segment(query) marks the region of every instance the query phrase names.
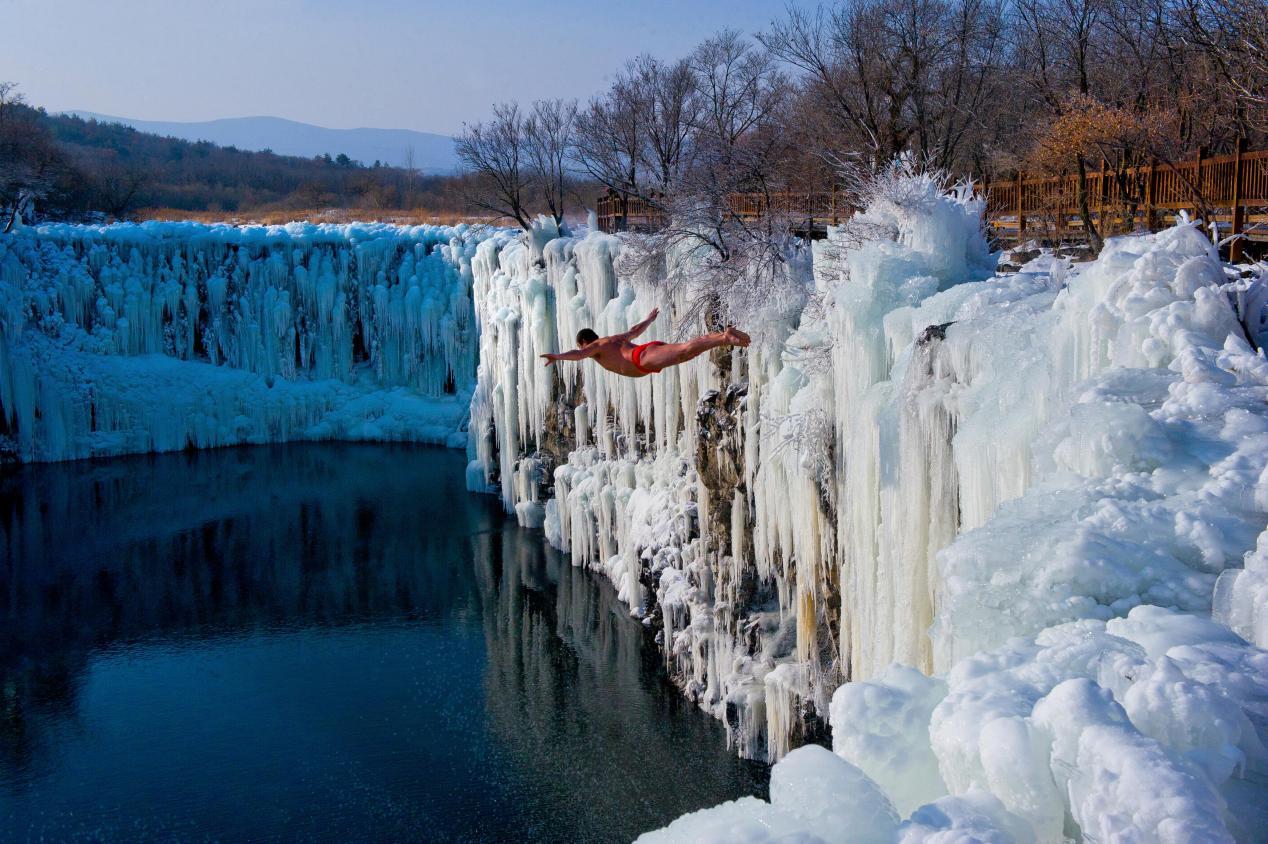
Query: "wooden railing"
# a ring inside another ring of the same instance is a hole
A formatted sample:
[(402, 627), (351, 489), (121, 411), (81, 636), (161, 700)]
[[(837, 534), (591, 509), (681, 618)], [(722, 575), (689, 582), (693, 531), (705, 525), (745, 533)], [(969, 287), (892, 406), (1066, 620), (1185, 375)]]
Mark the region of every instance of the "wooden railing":
[[(731, 194), (728, 199), (732, 213), (742, 219), (758, 219), (772, 212), (786, 216), (794, 230), (812, 236), (823, 233), (828, 225), (838, 225), (852, 210), (840, 192), (782, 192), (769, 194), (747, 193)], [(637, 197), (625, 198), (615, 193), (608, 193), (597, 200), (596, 209), (600, 230), (610, 233), (621, 231), (654, 231), (664, 226), (664, 212), (653, 202)]]
[(664, 217), (654, 204), (637, 197), (624, 197), (612, 191), (597, 200), (596, 209), (599, 227), (603, 232), (634, 231), (644, 232), (661, 228), (664, 223)]
[[(1221, 235), (1242, 234), (1251, 240), (1268, 241), (1268, 150), (1246, 151), (1244, 142), (1239, 142), (1235, 153), (1212, 157), (1200, 152), (1189, 160), (1121, 169), (1106, 167), (1087, 173), (1084, 181), (1090, 217), (1102, 232), (1131, 230), (1138, 227), (1153, 229), (1172, 221), (1178, 211), (1186, 210), (1216, 224)], [(978, 183), (977, 188), (987, 196), (987, 218), (997, 237), (1004, 240), (1020, 241), (1031, 238), (1059, 240), (1083, 237), (1083, 224), (1079, 207), (1077, 175), (1032, 178), (1021, 174), (1010, 181)], [(829, 225), (836, 225), (852, 211), (841, 192), (825, 192), (731, 195), (731, 210), (741, 218), (757, 218), (773, 211), (786, 215), (793, 229), (807, 236), (821, 236)], [(604, 232), (656, 230), (665, 223), (657, 204), (642, 199), (610, 193), (597, 200), (598, 225)], [(1233, 243), (1232, 256), (1236, 260), (1241, 250), (1240, 241)]]
[[(1090, 215), (1102, 230), (1105, 222), (1118, 231), (1138, 227), (1152, 229), (1172, 221), (1182, 209), (1216, 224), (1221, 235), (1242, 234), (1253, 240), (1268, 240), (1268, 157), (1268, 150), (1246, 151), (1242, 142), (1235, 153), (1210, 158), (1201, 152), (1190, 159), (1172, 163), (1157, 163), (1115, 171), (1104, 167), (1085, 176), (1085, 187)], [(1082, 235), (1083, 225), (1079, 208), (1077, 175), (1031, 179), (1022, 175), (1010, 181), (978, 185), (988, 197), (987, 216), (998, 237), (1020, 241), (1028, 237), (1060, 239)], [(1240, 243), (1233, 243), (1233, 258), (1240, 252)]]

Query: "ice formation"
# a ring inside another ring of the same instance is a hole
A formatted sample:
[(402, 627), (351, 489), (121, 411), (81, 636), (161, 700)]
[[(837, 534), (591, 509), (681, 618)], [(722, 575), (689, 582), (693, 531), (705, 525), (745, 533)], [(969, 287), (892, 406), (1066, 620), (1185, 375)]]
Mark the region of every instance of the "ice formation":
[(404, 440), (463, 445), (468, 398), (474, 386), (475, 342), (470, 287), (474, 238), (462, 228), (295, 224), (268, 228), (152, 222), (106, 226), (48, 225), (0, 238), (0, 444), (20, 460), (44, 460), (307, 438)]
[(586, 363), (536, 367), (537, 354), (568, 348), (578, 327), (620, 331), (656, 305), (663, 313), (648, 338), (667, 337), (684, 305), (661, 280), (673, 267), (617, 272), (629, 242), (609, 236), (508, 238), (483, 242), (472, 262), (481, 347), (470, 444), (472, 488), (496, 491), (525, 525), (542, 525), (550, 541), (613, 579), (631, 610), (657, 631), (671, 673), (689, 697), (723, 721), (740, 753), (777, 760), (776, 778), (831, 721), (831, 745), (840, 759), (868, 783), (788, 804), (747, 799), (686, 817), (649, 840), (835, 840), (820, 812), (877, 812), (873, 788), (895, 815), (883, 840), (1251, 840), (1263, 817), (1268, 676), (1264, 644), (1267, 556), (1255, 549), (1268, 515), (1268, 367), (1263, 354), (1263, 268), (1226, 269), (1196, 224), (1111, 240), (1096, 261), (1078, 265), (1046, 253), (1015, 272), (999, 275), (981, 232), (982, 199), (897, 169), (879, 182), (870, 206), (816, 247), (801, 309), (758, 328), (762, 339), (745, 352), (720, 353), (642, 380), (622, 379)]
[(772, 772), (769, 803), (750, 797), (686, 815), (664, 829), (640, 837), (641, 844), (665, 844), (687, 841), (719, 844), (785, 841), (868, 844), (893, 841), (900, 819), (883, 791), (856, 767), (818, 745), (807, 745), (788, 754)]

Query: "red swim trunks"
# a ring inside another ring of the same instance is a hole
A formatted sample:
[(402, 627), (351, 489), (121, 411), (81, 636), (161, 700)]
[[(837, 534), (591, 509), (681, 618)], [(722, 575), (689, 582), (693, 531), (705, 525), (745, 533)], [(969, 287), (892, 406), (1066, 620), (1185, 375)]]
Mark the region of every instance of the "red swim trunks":
[(641, 358), (644, 350), (650, 347), (665, 345), (662, 341), (652, 341), (644, 344), (636, 345), (632, 351), (631, 359), (636, 369), (645, 374), (653, 374), (658, 373), (662, 369), (649, 369), (644, 367), (641, 363)]

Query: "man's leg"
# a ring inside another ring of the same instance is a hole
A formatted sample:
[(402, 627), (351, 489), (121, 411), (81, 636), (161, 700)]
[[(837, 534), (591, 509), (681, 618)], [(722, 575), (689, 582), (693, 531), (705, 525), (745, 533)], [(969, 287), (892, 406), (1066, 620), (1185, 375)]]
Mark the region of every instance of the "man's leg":
[(714, 348), (721, 346), (748, 346), (749, 336), (733, 328), (724, 331), (702, 335), (684, 343), (667, 344), (649, 347), (641, 353), (640, 362), (644, 368), (657, 370), (684, 363)]

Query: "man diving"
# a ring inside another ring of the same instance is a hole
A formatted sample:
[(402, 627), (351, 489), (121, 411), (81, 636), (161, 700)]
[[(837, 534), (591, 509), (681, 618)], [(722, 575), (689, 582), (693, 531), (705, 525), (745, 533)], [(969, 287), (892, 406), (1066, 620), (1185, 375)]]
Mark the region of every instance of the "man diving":
[(654, 308), (646, 318), (625, 332), (601, 338), (590, 328), (581, 329), (576, 338), (578, 348), (568, 352), (542, 354), (547, 366), (559, 360), (578, 361), (593, 357), (601, 367), (618, 374), (635, 378), (656, 373), (668, 367), (686, 362), (714, 348), (723, 346), (746, 347), (750, 342), (750, 336), (733, 327), (700, 336), (683, 343), (667, 343), (659, 341), (637, 344), (632, 341), (643, 333), (658, 316), (659, 310)]

